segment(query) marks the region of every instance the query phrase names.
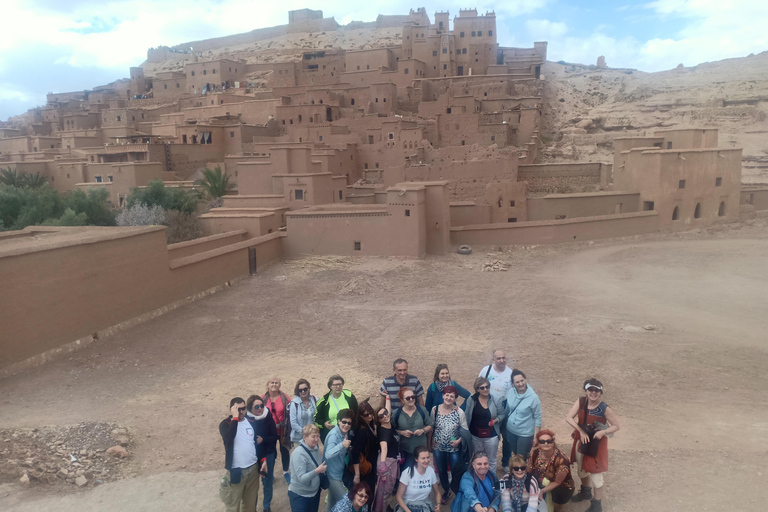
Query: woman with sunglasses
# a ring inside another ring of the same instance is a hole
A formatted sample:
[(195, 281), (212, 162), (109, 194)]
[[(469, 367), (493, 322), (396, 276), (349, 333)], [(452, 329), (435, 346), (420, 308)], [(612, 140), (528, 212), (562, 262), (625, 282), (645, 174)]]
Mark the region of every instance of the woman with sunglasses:
[(349, 409), (342, 409), (337, 415), (337, 426), (333, 428), (327, 436), (324, 448), (324, 455), (327, 466), (327, 474), (329, 481), (326, 510), (331, 511), (335, 504), (344, 497), (345, 491), (343, 480), (347, 466), (345, 461), (349, 453), (354, 434), (352, 430), (354, 418), (354, 412)]
[(414, 459), (414, 450), (420, 446), (426, 447), (428, 434), (433, 430), (431, 415), (425, 409), (416, 403), (417, 397), (412, 388), (403, 386), (398, 393), (403, 408), (396, 409), (393, 413), (392, 423), (400, 437), (400, 450), (401, 456), (404, 460), (404, 467), (410, 466)]
[[(438, 480), (430, 461), (430, 453), (426, 446), (418, 446), (414, 450), (412, 463), (403, 470), (399, 480), (400, 484), (396, 493), (397, 506), (394, 512), (430, 512), (435, 511), (439, 512), (440, 508)], [(430, 494), (434, 491), (434, 501), (430, 499)]]
[(373, 502), (373, 512), (384, 512), (389, 498), (393, 493), (395, 484), (400, 474), (400, 467), (398, 462), (399, 454), (399, 443), (396, 432), (391, 423), (391, 400), (388, 394), (384, 391), (385, 407), (381, 407), (376, 411), (376, 415), (378, 424), (377, 437), (380, 447), (380, 453), (377, 468), (377, 481), (375, 494)]
[(353, 484), (364, 481), (372, 488), (376, 485), (377, 475), (376, 470), (380, 448), (377, 433), (377, 428), (374, 411), (367, 399), (360, 404), (357, 419), (357, 429), (353, 438), (350, 456), (350, 470), (354, 473)]
[(459, 392), (456, 387), (448, 385), (443, 388), (443, 399), (441, 404), (432, 408), (431, 413), (434, 429), (431, 447), (443, 492), (441, 504), (446, 505), (451, 495), (449, 483), (449, 468), (456, 467), (460, 460), (460, 449), (461, 441), (460, 428), (468, 429), (465, 412), (458, 408), (455, 402)]
[[(604, 496), (604, 480), (603, 475), (608, 469), (608, 453), (607, 438), (620, 429), (619, 416), (602, 400), (603, 390), (603, 384), (598, 380), (593, 378), (584, 382), (583, 388), (586, 396), (580, 397), (572, 406), (566, 416), (566, 422), (575, 429), (571, 436), (574, 440), (571, 453), (571, 459), (577, 463), (578, 470), (581, 481), (581, 488), (578, 494), (574, 496), (572, 501), (578, 502), (590, 499), (591, 503), (587, 511), (592, 512), (602, 512), (602, 500)], [(594, 497), (591, 491), (594, 486)], [(581, 449), (583, 444), (585, 449)]]
[(475, 380), (474, 387), (475, 393), (466, 400), (466, 417), (469, 424), (469, 430), (472, 435), (475, 453), (482, 452), (488, 454), (491, 473), (495, 475), (497, 464), (497, 456), (499, 441), (499, 435), (500, 423), (504, 414), (504, 408), (490, 393), (490, 381), (483, 377), (479, 377)]
[(262, 474), (263, 498), (263, 508), (264, 512), (270, 511), (273, 494), (274, 470), (277, 452), (276, 445), (279, 437), (275, 422), (269, 410), (265, 407), (263, 398), (257, 395), (251, 395), (248, 399), (246, 403), (247, 410), (246, 414), (254, 419), (256, 439), (256, 443), (263, 446), (267, 464), (267, 470), (266, 475)]
[(314, 418), (316, 411), (317, 398), (310, 393), (311, 388), (310, 383), (304, 378), (298, 380), (294, 389), (295, 396), (289, 406), (289, 419), (291, 427), (291, 433), (290, 435), (292, 443), (299, 443), (302, 439), (302, 431), (303, 427), (314, 422)]
[[(427, 389), (425, 407), (429, 412), (434, 407), (440, 405), (443, 401), (444, 388), (447, 386), (453, 386), (457, 391), (457, 401), (459, 396), (465, 400), (472, 394), (456, 382), (451, 379), (449, 370), (447, 364), (438, 364), (435, 371), (433, 382)], [(466, 403), (464, 403), (460, 408), (464, 411)]]
[(321, 439), (324, 443), (327, 435), (336, 424), (336, 418), (339, 411), (343, 409), (350, 409), (356, 414), (358, 410), (358, 403), (354, 394), (350, 391), (344, 388), (345, 381), (343, 377), (337, 374), (333, 374), (328, 380), (327, 385), (330, 391), (319, 400), (316, 405), (315, 424), (319, 427)]
[(290, 399), (285, 393), (281, 391), (281, 379), (276, 376), (271, 376), (267, 383), (267, 391), (262, 397), (265, 402), (265, 406), (270, 410), (277, 427), (279, 438), (279, 446), (284, 479), (290, 484), (290, 474), (289, 472), (291, 439), (290, 432), (290, 423), (288, 417)]
[(527, 472), (527, 467), (525, 458), (521, 455), (514, 455), (510, 460), (509, 474), (501, 481), (505, 484), (504, 489), (501, 494), (501, 512), (537, 512), (539, 504), (539, 487), (537, 479), (532, 474)]
[(361, 482), (354, 485), (350, 490), (334, 507), (330, 512), (368, 512), (372, 494), (371, 490), (366, 482)]
[(544, 499), (546, 493), (550, 493), (555, 512), (560, 510), (570, 501), (574, 491), (574, 483), (570, 471), (570, 461), (558, 448), (555, 442), (555, 435), (551, 430), (543, 429), (536, 434), (537, 443), (531, 453), (528, 462), (527, 471), (534, 475), (542, 487), (539, 493), (539, 500)]

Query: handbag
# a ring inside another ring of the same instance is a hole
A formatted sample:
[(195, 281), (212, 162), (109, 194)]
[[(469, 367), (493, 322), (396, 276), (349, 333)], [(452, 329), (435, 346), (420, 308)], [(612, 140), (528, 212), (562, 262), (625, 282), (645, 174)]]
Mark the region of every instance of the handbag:
[(579, 425), (589, 437), (590, 441), (587, 443), (581, 443), (578, 451), (582, 454), (591, 457), (596, 457), (598, 452), (599, 446), (602, 439), (594, 439), (594, 436), (598, 429), (593, 425), (585, 423), (588, 415), (588, 401), (585, 397), (584, 402), (584, 424)]
[(479, 438), (487, 438), (491, 437), (491, 434), (493, 427), (488, 427), (484, 428), (477, 428), (476, 430)]
[[(320, 488), (326, 491), (329, 487), (329, 479), (326, 473), (319, 473), (318, 475), (320, 478)], [(319, 465), (314, 458), (311, 452), (307, 447), (302, 444), (301, 447), (306, 450), (314, 464), (319, 468)]]

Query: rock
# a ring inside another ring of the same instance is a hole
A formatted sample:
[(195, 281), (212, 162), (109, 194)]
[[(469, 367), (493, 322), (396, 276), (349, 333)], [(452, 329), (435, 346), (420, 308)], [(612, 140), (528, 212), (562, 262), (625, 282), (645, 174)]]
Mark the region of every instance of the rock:
[(653, 331), (657, 329), (657, 326), (653, 325), (647, 325), (643, 326), (643, 329), (647, 331)]
[(111, 455), (118, 458), (128, 458), (129, 454), (125, 448), (119, 445), (116, 445), (106, 450), (106, 455)]
[(80, 488), (88, 483), (88, 481), (86, 477), (81, 475), (75, 479), (75, 482)]
[(576, 128), (585, 129), (589, 128), (593, 126), (593, 121), (590, 119), (584, 119), (580, 121), (575, 125)]
[(28, 474), (26, 473), (24, 473), (20, 480), (19, 480), (21, 484), (28, 485), (30, 484), (30, 480)]
[(62, 468), (58, 471), (58, 475), (59, 475), (62, 477), (67, 477), (69, 473), (68, 469)]
[(596, 64), (598, 68), (603, 68), (607, 67), (606, 65), (606, 61), (604, 56), (599, 56), (597, 60), (597, 64)]

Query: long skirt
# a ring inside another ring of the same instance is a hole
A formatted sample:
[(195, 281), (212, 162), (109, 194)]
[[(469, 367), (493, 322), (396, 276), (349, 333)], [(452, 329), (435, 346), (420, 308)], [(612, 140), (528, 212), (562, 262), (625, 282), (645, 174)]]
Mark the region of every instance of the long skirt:
[(384, 462), (378, 462), (377, 480), (372, 512), (382, 512), (386, 509), (387, 499), (392, 495), (395, 484), (399, 478), (400, 474), (400, 467), (396, 458), (387, 457)]

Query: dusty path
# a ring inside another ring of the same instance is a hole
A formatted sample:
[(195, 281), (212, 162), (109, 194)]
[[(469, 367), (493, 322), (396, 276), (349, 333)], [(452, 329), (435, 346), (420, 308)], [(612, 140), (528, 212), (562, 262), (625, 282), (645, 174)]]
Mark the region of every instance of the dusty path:
[[(492, 256), (510, 264), (509, 272), (479, 272), (489, 255), (478, 251), (470, 257), (451, 255), (419, 261), (372, 259), (278, 263), (246, 282), (130, 330), (45, 367), (0, 382), (0, 428), (69, 424), (93, 420), (116, 422), (130, 428), (136, 440), (127, 479), (71, 494), (13, 483), (0, 486), (0, 510), (90, 511), (105, 505), (116, 511), (183, 510), (220, 510), (215, 492), (224, 454), (216, 428), (231, 396), (263, 392), (268, 375), (278, 372), (288, 390), (300, 375), (312, 381), (314, 394), (322, 394), (327, 376), (340, 371), (359, 398), (373, 395), (396, 355), (410, 359), (412, 372), (428, 383), (437, 363), (448, 362), (455, 379), (469, 387), (493, 346), (504, 346), (543, 400), (545, 425), (556, 430), (561, 447), (569, 448), (568, 430), (562, 419), (585, 377), (596, 375), (606, 384), (605, 400), (620, 414), (624, 427), (611, 442), (611, 466), (606, 504), (610, 511), (723, 509), (736, 492), (740, 511), (762, 511), (767, 501), (768, 359), (768, 231), (763, 220), (747, 226), (679, 236), (660, 236), (557, 247), (520, 248)], [(287, 510), (285, 483), (277, 479), (273, 509)]]

